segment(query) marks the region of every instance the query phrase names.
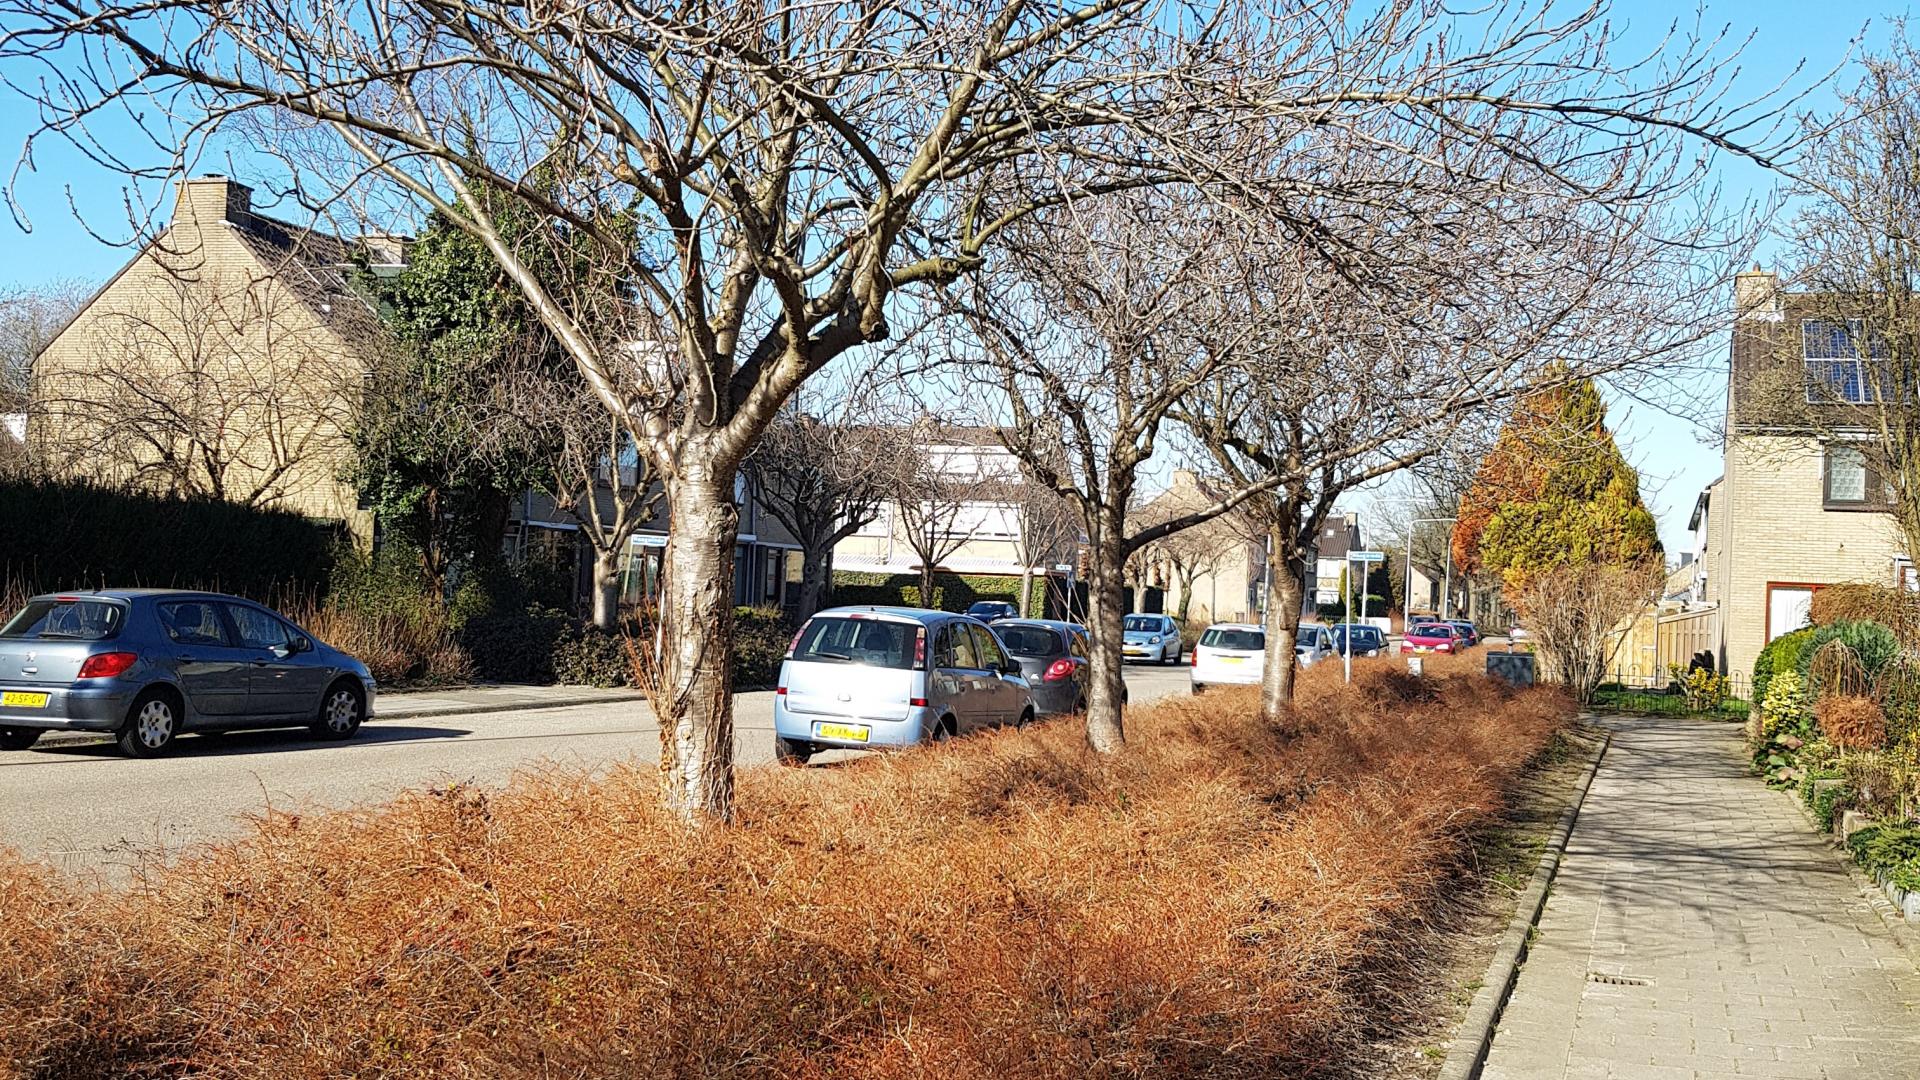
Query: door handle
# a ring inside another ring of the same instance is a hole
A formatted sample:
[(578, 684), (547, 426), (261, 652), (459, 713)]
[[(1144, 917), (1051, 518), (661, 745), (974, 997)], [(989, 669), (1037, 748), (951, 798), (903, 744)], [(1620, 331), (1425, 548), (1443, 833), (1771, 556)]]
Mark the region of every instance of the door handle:
[(176, 661), (181, 662), (196, 662), (198, 658), (192, 655), (176, 655)]

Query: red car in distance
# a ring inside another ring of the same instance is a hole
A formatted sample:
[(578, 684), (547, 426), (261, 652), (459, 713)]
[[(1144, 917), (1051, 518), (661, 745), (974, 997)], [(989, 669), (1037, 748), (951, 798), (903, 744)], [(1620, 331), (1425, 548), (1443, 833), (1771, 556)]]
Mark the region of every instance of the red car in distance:
[(1459, 631), (1456, 627), (1440, 622), (1416, 623), (1403, 637), (1400, 650), (1402, 654), (1437, 652), (1451, 654), (1464, 647)]

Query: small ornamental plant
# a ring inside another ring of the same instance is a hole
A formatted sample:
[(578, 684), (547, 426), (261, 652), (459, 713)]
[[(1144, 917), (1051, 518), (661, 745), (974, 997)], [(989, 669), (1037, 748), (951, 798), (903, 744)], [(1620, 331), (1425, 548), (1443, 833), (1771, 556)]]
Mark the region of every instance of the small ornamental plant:
[(1886, 717), (1880, 706), (1870, 698), (1861, 696), (1833, 696), (1821, 699), (1816, 708), (1819, 725), (1827, 740), (1843, 750), (1861, 751), (1878, 749), (1885, 745), (1887, 737)]

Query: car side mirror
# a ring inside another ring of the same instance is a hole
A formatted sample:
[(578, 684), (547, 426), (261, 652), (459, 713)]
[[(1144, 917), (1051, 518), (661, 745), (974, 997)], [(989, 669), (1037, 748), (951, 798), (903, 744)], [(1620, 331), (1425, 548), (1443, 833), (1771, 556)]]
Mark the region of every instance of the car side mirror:
[(1010, 659), (1002, 662), (1001, 668), (1002, 674), (1014, 675), (1018, 675), (1022, 673), (1023, 669), (1019, 661)]

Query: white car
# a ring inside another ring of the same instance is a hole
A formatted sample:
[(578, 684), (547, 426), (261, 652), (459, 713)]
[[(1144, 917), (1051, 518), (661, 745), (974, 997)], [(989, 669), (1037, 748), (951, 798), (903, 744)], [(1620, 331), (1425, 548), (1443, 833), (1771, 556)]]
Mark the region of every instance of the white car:
[(1318, 624), (1303, 624), (1298, 627), (1295, 650), (1297, 665), (1304, 668), (1325, 659), (1336, 658), (1339, 654), (1335, 648), (1332, 633), (1329, 627)]
[(1190, 675), (1193, 693), (1199, 693), (1209, 685), (1247, 685), (1260, 683), (1263, 677), (1266, 637), (1265, 629), (1255, 624), (1222, 623), (1210, 625), (1202, 634), (1192, 652)]

